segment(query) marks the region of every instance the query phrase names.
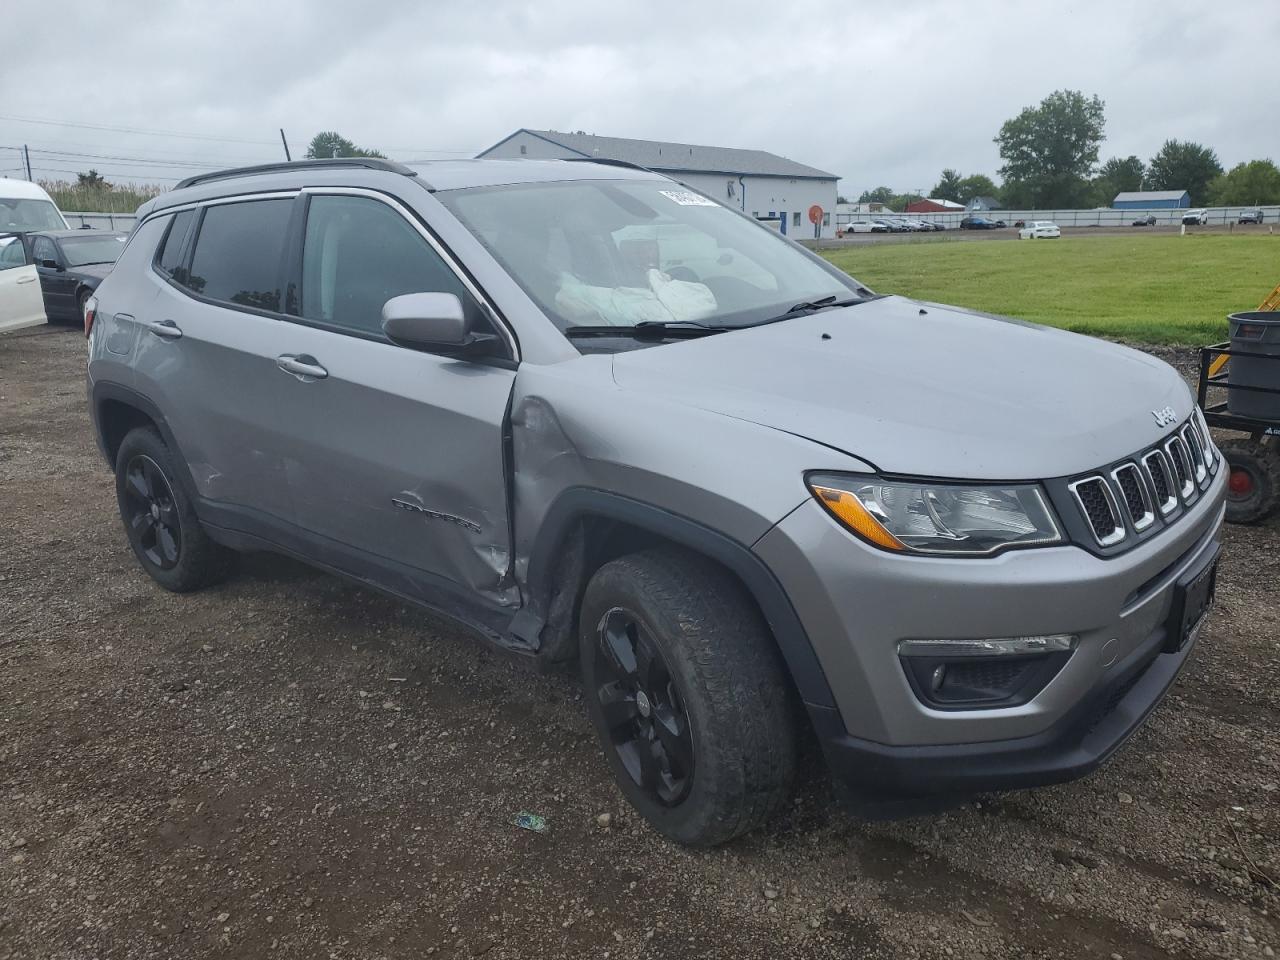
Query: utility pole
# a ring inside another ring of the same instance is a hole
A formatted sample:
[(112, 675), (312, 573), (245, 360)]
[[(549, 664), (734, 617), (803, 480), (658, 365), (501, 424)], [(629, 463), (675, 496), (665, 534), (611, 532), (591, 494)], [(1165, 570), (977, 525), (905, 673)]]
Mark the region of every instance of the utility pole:
[(289, 148), (283, 128), (280, 128), (280, 134), (287, 161), (291, 161), (291, 156)]
[(29, 181), (33, 180), (28, 147), (25, 143), (23, 146), (23, 154), (27, 177)]

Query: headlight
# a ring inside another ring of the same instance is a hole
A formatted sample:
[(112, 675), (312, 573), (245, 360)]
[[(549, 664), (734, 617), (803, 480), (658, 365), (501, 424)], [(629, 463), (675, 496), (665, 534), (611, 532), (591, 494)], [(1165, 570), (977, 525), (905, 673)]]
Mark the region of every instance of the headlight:
[(905, 553), (956, 555), (989, 555), (1005, 548), (1060, 543), (1065, 540), (1040, 487), (1035, 484), (955, 485), (935, 482), (889, 481), (867, 476), (814, 474), (806, 480), (815, 498), (843, 525), (862, 538), (883, 549)]

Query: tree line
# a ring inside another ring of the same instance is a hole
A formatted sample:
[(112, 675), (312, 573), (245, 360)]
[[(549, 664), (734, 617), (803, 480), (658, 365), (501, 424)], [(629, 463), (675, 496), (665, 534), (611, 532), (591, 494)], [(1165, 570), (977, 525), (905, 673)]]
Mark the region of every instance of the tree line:
[[(983, 174), (964, 176), (950, 167), (943, 170), (929, 197), (967, 204), (976, 197), (990, 197), (1005, 209), (1059, 209), (1109, 207), (1118, 193), (1143, 190), (1188, 190), (1192, 206), (1230, 206), (1280, 204), (1280, 170), (1269, 158), (1242, 162), (1225, 171), (1214, 150), (1197, 142), (1168, 139), (1147, 163), (1135, 155), (1098, 161), (1105, 128), (1104, 102), (1096, 95), (1087, 97), (1079, 91), (1063, 90), (1052, 93), (1037, 106), (1028, 107), (1002, 125), (995, 139), (1001, 157), (1000, 186)], [(919, 198), (920, 194), (900, 193), (883, 186), (862, 192), (858, 202), (880, 202), (895, 210)]]

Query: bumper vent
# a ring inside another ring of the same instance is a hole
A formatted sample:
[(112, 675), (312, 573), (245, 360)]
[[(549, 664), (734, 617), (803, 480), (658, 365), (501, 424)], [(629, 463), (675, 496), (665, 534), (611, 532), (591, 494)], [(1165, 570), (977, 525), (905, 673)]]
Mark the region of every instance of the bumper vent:
[(1219, 467), (1218, 456), (1203, 428), (1194, 416), (1161, 444), (1111, 468), (1108, 476), (1100, 474), (1083, 477), (1066, 485), (1098, 547), (1114, 547), (1129, 537), (1147, 532), (1160, 518), (1167, 524), (1174, 521), (1177, 508), (1193, 503)]

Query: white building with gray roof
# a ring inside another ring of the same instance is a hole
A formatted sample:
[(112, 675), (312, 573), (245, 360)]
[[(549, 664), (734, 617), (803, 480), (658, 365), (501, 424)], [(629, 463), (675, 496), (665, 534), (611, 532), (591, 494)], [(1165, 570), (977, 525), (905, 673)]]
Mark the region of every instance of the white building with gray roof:
[[(517, 158), (548, 159), (595, 158), (625, 161), (668, 175), (726, 204), (761, 219), (774, 219), (785, 233), (795, 239), (834, 237), (838, 176), (766, 151), (613, 137), (521, 128), (479, 154), (479, 158)], [(810, 221), (811, 211), (816, 207), (817, 224)]]

